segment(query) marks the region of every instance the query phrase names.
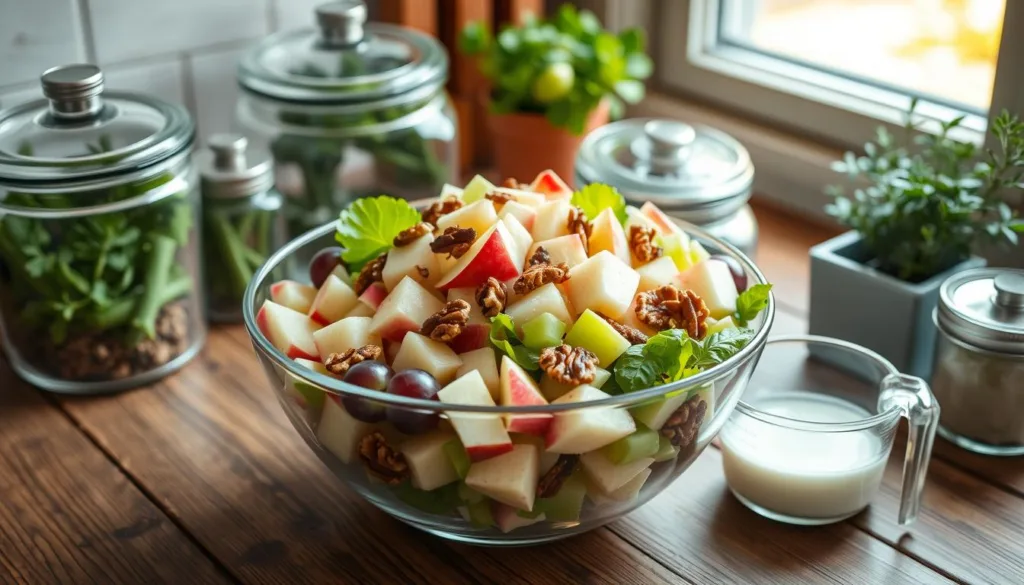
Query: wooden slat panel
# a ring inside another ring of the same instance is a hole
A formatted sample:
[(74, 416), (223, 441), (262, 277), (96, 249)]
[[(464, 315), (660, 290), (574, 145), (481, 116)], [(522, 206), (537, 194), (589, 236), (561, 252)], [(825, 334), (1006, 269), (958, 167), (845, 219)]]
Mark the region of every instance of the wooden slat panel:
[(463, 28), (470, 22), (482, 22), (485, 27), (493, 27), (492, 7), (487, 0), (438, 0), (441, 19), (440, 25), (442, 42), (449, 48), (450, 66), (449, 88), (454, 96), (475, 100), (484, 82), (484, 78), (480, 72), (476, 60), (459, 52), (457, 39)]
[(436, 0), (377, 0), (380, 20), (386, 22), (413, 28), (434, 36), (438, 36), (438, 16)]
[(445, 543), (393, 520), (348, 490), (316, 459), (282, 415), (243, 331), (238, 329), (213, 331), (204, 355), (178, 375), (147, 391), (85, 401), (68, 401), (64, 404), (73, 417), (178, 516), (180, 522), (244, 583), (413, 583), (536, 582), (654, 583), (678, 581), (677, 577), (604, 529), (567, 541), (546, 546), (502, 551), (488, 551)]
[(496, 0), (495, 5), (495, 22), (500, 23), (507, 23), (522, 24), (527, 15), (531, 14), (537, 17), (542, 17), (544, 13), (544, 0)]
[(83, 435), (57, 410), (16, 378), (6, 361), (0, 359), (0, 462), (0, 582), (32, 584), (55, 583), (230, 583), (229, 579)]
[(845, 523), (813, 529), (794, 527), (769, 521), (748, 510), (729, 494), (721, 470), (721, 454), (710, 447), (676, 482), (648, 504), (611, 526), (612, 530), (695, 582), (744, 585), (751, 583), (765, 584), (874, 583), (892, 585), (903, 583), (936, 584), (948, 582), (945, 578)]

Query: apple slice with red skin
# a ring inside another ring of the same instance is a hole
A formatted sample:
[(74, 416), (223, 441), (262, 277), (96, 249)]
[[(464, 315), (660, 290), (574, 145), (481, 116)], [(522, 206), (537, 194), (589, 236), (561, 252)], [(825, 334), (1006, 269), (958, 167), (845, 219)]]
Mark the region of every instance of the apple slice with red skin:
[(269, 300), (263, 303), (257, 314), (256, 320), (258, 328), (274, 346), (290, 358), (302, 358), (312, 360), (319, 360), (319, 353), (313, 339), (313, 333), (321, 328), (306, 315)]
[(589, 240), (588, 255), (593, 256), (602, 251), (608, 251), (628, 265), (631, 263), (631, 251), (621, 224), (611, 208), (606, 208), (598, 214), (592, 223), (593, 228)]
[(660, 233), (669, 234), (676, 232), (681, 232), (682, 230), (674, 221), (652, 202), (646, 201), (640, 208), (641, 213), (649, 219), (656, 227)]
[(400, 342), (409, 331), (419, 331), (424, 321), (429, 317), (443, 308), (443, 304), (429, 291), (412, 278), (405, 276), (380, 305), (372, 320), (370, 331), (384, 339)]
[(531, 230), (537, 216), (537, 210), (515, 201), (510, 201), (504, 205), (498, 215), (499, 219), (503, 219), (510, 215), (516, 217), (525, 229)]
[(567, 200), (571, 198), (573, 191), (553, 170), (548, 169), (539, 173), (531, 184), (529, 190), (534, 192), (543, 194), (548, 200), (557, 199), (563, 199)]
[(443, 291), (455, 288), (477, 287), (491, 277), (504, 281), (519, 276), (521, 272), (520, 265), (516, 260), (518, 253), (515, 242), (504, 223), (498, 221), (488, 231), (481, 235), (473, 245), (443, 277), (437, 284), (437, 288)]
[(297, 282), (292, 280), (282, 280), (274, 283), (270, 287), (270, 295), (272, 301), (295, 311), (308, 314), (311, 306), (318, 292), (315, 287)]
[[(535, 381), (520, 367), (507, 356), (503, 356), (500, 371), (501, 406), (524, 406), (547, 405), (547, 401), (541, 393)], [(547, 432), (552, 420), (552, 414), (509, 414), (503, 415), (508, 432), (529, 434), (542, 436)]]
[(508, 216), (501, 220), (505, 225), (509, 232), (516, 246), (516, 252), (514, 258), (517, 266), (524, 266), (526, 255), (527, 250), (531, 247), (533, 240), (529, 232), (519, 221), (515, 216)]
[(492, 502), (491, 513), (497, 527), (504, 533), (508, 533), (516, 529), (532, 525), (546, 520), (546, 516), (542, 513), (537, 516), (532, 518), (519, 515), (518, 510), (515, 508), (495, 501)]
[(358, 304), (358, 297), (350, 286), (334, 275), (330, 273), (321, 286), (309, 309), (308, 315), (313, 321), (325, 326), (340, 320)]
[[(512, 451), (513, 445), (499, 414), (463, 413), (449, 411), (447, 414), (472, 462), (482, 461)], [(472, 370), (449, 384), (436, 394), (442, 403), (488, 406), (495, 406), (494, 401), (479, 371)]]
[(490, 320), (483, 315), (475, 297), (476, 288), (454, 288), (447, 291), (446, 296), (448, 301), (459, 299), (466, 301), (470, 307), (469, 319), (461, 334), (448, 344), (457, 355), (465, 353), (489, 346)]
[(377, 310), (380, 305), (387, 296), (388, 292), (384, 284), (380, 282), (373, 282), (359, 297), (359, 301), (365, 304), (375, 311)]
[(386, 288), (393, 289), (404, 277), (408, 276), (416, 280), (426, 287), (431, 287), (437, 281), (441, 274), (436, 254), (431, 250), (430, 245), (434, 240), (434, 234), (428, 233), (401, 247), (394, 247), (388, 252), (386, 262), (382, 272), (382, 279)]

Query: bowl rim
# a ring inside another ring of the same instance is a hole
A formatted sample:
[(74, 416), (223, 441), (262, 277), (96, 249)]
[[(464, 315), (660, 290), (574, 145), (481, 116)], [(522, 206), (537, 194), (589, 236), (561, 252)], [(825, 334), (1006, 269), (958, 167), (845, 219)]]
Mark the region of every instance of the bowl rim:
[[(256, 295), (264, 286), (264, 282), (281, 263), (298, 249), (333, 232), (338, 224), (336, 219), (299, 235), (272, 254), (257, 270), (247, 286), (242, 303), (244, 325), (257, 353), (262, 353), (296, 380), (313, 385), (335, 396), (354, 395), (383, 405), (430, 411), (487, 414), (541, 414), (601, 407), (630, 407), (652, 402), (685, 390), (703, 389), (737, 371), (739, 367), (758, 355), (765, 344), (775, 317), (775, 292), (770, 292), (767, 307), (759, 318), (761, 325), (749, 343), (736, 354), (724, 362), (691, 377), (636, 392), (620, 394), (589, 401), (527, 406), (492, 406), (460, 404), (397, 396), (353, 385), (302, 366), (276, 348), (256, 326), (255, 303)], [(683, 229), (691, 239), (711, 244), (719, 251), (724, 252), (739, 262), (749, 277), (754, 276), (757, 282), (747, 284), (767, 284), (767, 279), (750, 258), (733, 245), (688, 222), (672, 217), (673, 221)], [(417, 208), (429, 204), (434, 198), (409, 202)]]

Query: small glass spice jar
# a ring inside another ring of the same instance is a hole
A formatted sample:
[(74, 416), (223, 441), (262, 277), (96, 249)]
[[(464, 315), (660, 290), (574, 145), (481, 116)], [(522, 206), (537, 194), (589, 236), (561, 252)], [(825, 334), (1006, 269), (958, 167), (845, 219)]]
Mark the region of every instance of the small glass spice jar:
[(274, 158), (277, 186), (284, 196), (283, 212), (291, 238), (332, 219), (355, 198), (385, 194), (412, 200), (437, 196), (444, 184), (454, 182), (457, 162), (455, 114), (444, 88), (449, 62), (443, 46), (431, 36), (400, 26), (366, 22), (367, 8), (363, 0), (346, 0), (319, 5), (309, 19), (318, 26), (269, 35), (242, 58), (237, 77), (242, 90), (236, 110), (238, 126), (254, 145), (268, 149)]
[(105, 91), (101, 69), (93, 65), (67, 65), (47, 70), (40, 79), (45, 98), (0, 111), (0, 327), (3, 348), (16, 372), (31, 383), (50, 391), (73, 394), (112, 392), (149, 383), (180, 368), (199, 351), (205, 338), (201, 284), (198, 266), (198, 183), (191, 159), (194, 125), (185, 108), (142, 94)]
[(197, 155), (197, 162), (200, 169), (203, 201), (203, 256), (208, 319), (215, 322), (240, 323), (242, 297), (255, 271), (284, 240), (283, 225), (279, 213), (283, 199), (274, 186), (273, 166), (269, 156), (250, 151), (246, 137), (236, 134), (215, 134), (208, 139), (206, 148)]
[(758, 225), (748, 202), (755, 171), (747, 150), (734, 138), (713, 128), (670, 120), (636, 118), (610, 123), (588, 134), (581, 145), (575, 161), (575, 186), (579, 188), (591, 183), (605, 183), (616, 187), (631, 204), (639, 206), (650, 201), (669, 214), (699, 226), (752, 256), (757, 245)]
[(961, 272), (947, 279), (940, 288), (940, 301), (933, 315), (938, 331), (932, 383), (933, 392), (942, 406), (939, 433), (948, 440), (968, 450), (988, 455), (1024, 455), (1024, 270), (997, 268), (980, 268)]

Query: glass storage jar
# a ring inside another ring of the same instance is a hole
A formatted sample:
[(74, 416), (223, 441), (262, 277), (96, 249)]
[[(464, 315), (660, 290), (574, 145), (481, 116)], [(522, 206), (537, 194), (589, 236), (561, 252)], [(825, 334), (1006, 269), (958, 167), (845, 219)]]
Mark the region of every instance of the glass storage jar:
[(206, 148), (197, 155), (197, 163), (201, 173), (203, 229), (203, 261), (208, 319), (217, 322), (241, 322), (241, 305), (243, 295), (255, 270), (259, 268), (271, 252), (284, 243), (284, 227), (280, 212), (282, 196), (274, 187), (273, 169), (269, 156), (250, 150), (246, 138), (236, 134), (215, 134), (208, 139)]
[(968, 450), (989, 455), (1024, 455), (1024, 270), (981, 268), (961, 272), (947, 279), (940, 288), (940, 300), (933, 317), (938, 328), (932, 385), (934, 393), (942, 406), (939, 433), (948, 440)]
[(284, 196), (283, 211), (292, 237), (332, 219), (354, 198), (387, 194), (413, 200), (437, 195), (445, 182), (454, 182), (456, 160), (456, 125), (453, 109), (444, 90), (448, 67), (447, 53), (439, 42), (428, 35), (397, 26), (366, 22), (366, 5), (360, 0), (327, 3), (317, 7), (315, 16), (318, 27), (278, 33), (267, 38), (242, 57), (237, 74), (242, 91), (236, 113), (240, 127), (254, 145), (268, 149), (274, 158), (277, 186)]
[(41, 76), (44, 99), (0, 111), (0, 330), (3, 347), (15, 371), (29, 382), (51, 391), (75, 394), (109, 392), (145, 384), (180, 368), (199, 351), (205, 338), (197, 253), (198, 187), (190, 157), (195, 127), (185, 108), (140, 94), (104, 91), (102, 71), (93, 65), (68, 65), (50, 69)]
[(649, 200), (669, 214), (699, 226), (752, 256), (757, 245), (758, 225), (749, 204), (754, 170), (747, 150), (731, 136), (709, 127), (662, 119), (636, 118), (610, 123), (588, 134), (580, 146), (575, 163), (575, 185), (579, 188), (591, 183), (605, 183), (616, 187), (631, 204), (639, 206)]

